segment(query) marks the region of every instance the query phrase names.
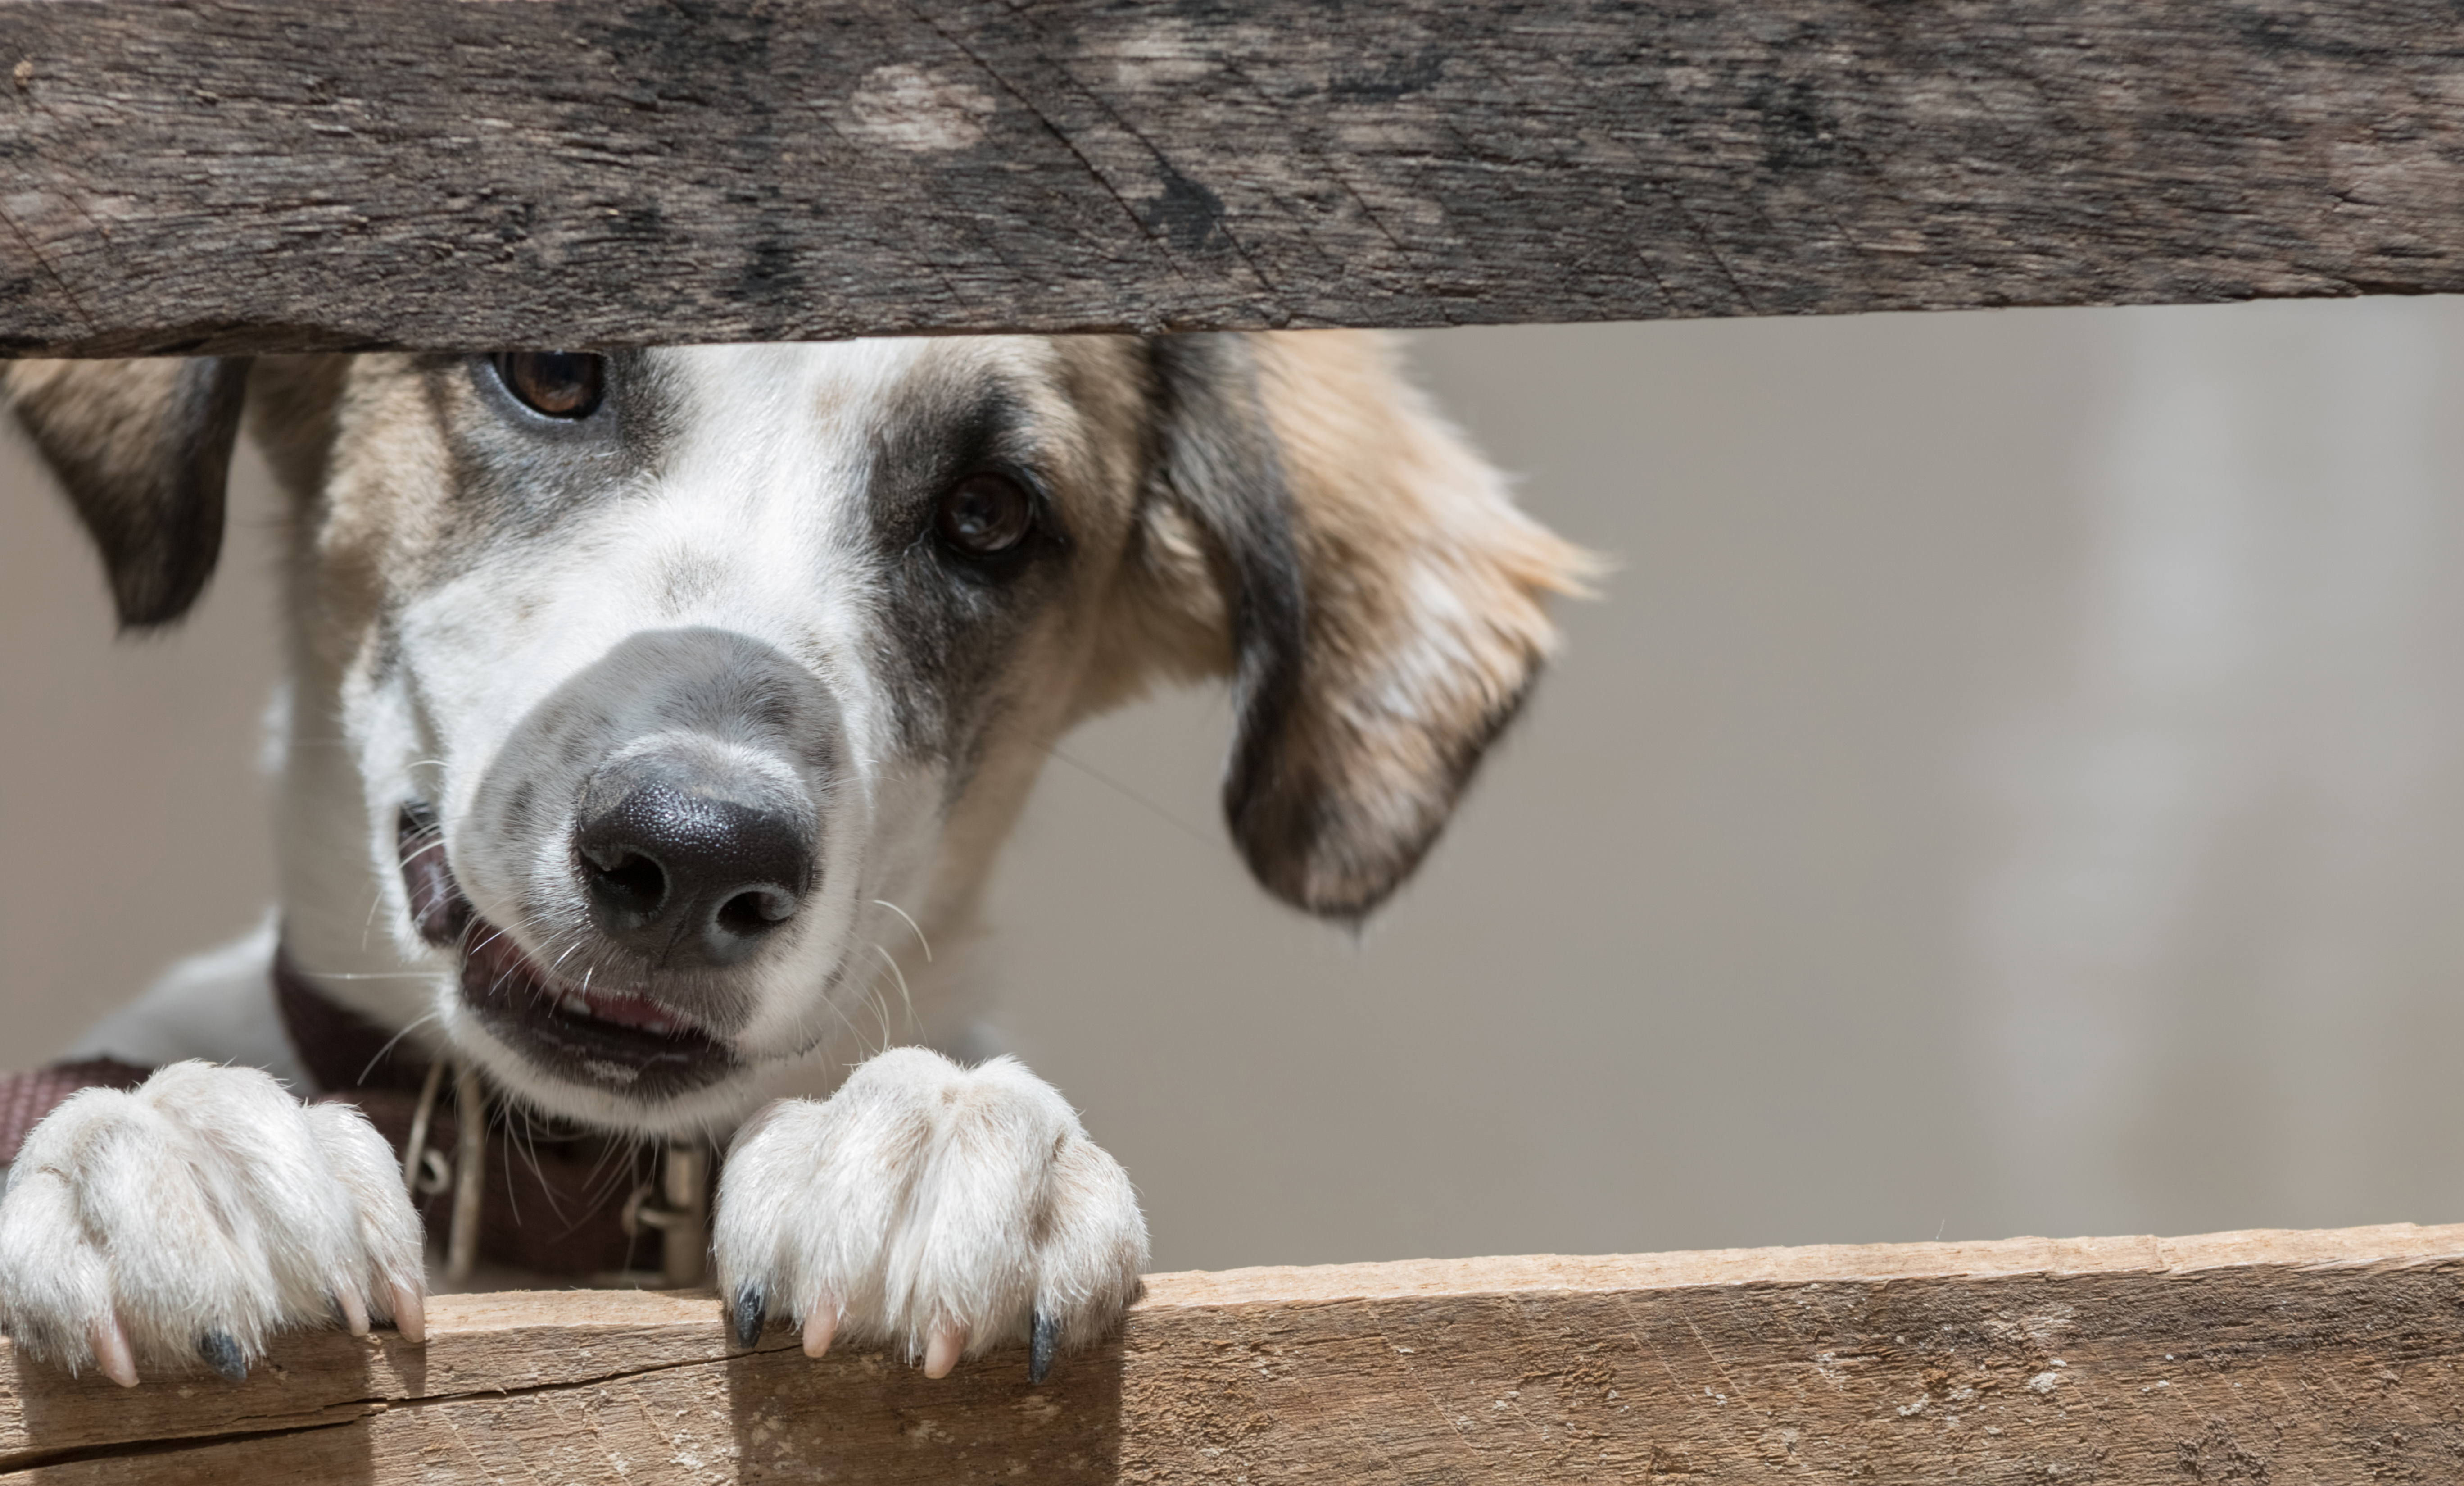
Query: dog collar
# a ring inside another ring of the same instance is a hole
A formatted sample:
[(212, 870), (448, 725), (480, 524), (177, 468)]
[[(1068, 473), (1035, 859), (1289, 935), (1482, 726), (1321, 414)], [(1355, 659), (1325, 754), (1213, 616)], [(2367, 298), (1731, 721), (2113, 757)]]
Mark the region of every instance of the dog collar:
[(126, 1090), (139, 1085), (153, 1070), (107, 1057), (56, 1063), (0, 1076), (0, 1167), (13, 1164), (27, 1135), (57, 1106), (81, 1089), (98, 1087)]
[[(440, 1067), (424, 1049), (329, 997), (302, 973), (284, 947), (276, 949), (271, 986), (286, 1031), (320, 1098), (355, 1103), (403, 1158), (413, 1205), (462, 1277), (473, 1260), (602, 1282), (688, 1284), (698, 1283), (715, 1164), (701, 1146), (670, 1146), (663, 1161), (654, 1145), (635, 1138), (546, 1120), (500, 1098), (491, 1100), (475, 1070)], [(466, 1141), (462, 1112), (473, 1106), (485, 1111)]]

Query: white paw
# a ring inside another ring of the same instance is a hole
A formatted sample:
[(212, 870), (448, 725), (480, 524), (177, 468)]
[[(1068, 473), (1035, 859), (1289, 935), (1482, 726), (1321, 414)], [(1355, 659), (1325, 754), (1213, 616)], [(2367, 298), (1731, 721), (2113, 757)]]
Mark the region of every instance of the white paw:
[(872, 1057), (827, 1101), (781, 1101), (759, 1114), (738, 1136), (724, 1164), (714, 1235), (721, 1296), (739, 1343), (751, 1346), (767, 1320), (802, 1322), (805, 1353), (819, 1358), (835, 1338), (897, 1346), (937, 1379), (959, 1360), (1023, 1338), (1031, 1341), (1030, 1379), (1040, 1382), (1055, 1353), (1106, 1335), (1136, 1294), (1147, 1255), (1146, 1230), (1125, 1172), (1090, 1141), (1059, 1093), (1007, 1056), (967, 1070), (928, 1050), (901, 1048)]
[(138, 1367), (184, 1369), (200, 1361), (237, 1379), (278, 1329), (341, 1321), (363, 1333), (370, 1316), (393, 1320), (408, 1340), (422, 1339), (423, 1233), (387, 1144), (354, 1107), (301, 1104), (265, 1072), (189, 1061), (165, 1067), (133, 1092), (91, 1088), (71, 1097), (28, 1135), (0, 1202), (0, 1320), (19, 1349), (77, 1370), (92, 1364), (126, 1386), (138, 1382)]

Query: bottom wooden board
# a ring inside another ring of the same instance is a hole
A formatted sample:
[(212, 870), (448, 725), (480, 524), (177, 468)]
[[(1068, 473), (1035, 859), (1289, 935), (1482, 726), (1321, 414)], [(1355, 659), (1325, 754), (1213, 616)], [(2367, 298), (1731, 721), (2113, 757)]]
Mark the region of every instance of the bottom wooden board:
[(326, 1334), (291, 1337), (241, 1385), (202, 1373), (127, 1390), (0, 1356), (0, 1475), (48, 1482), (863, 1481), (868, 1482), (1442, 1482), (1637, 1481), (2349, 1482), (2464, 1480), (2464, 1228), (2394, 1227), (2317, 1232), (1798, 1249), (1585, 1258), (1547, 1256), (1155, 1275), (1116, 1342), (1065, 1362), (1044, 1386), (1027, 1385), (1023, 1353), (992, 1355), (937, 1383), (880, 1354), (805, 1360), (782, 1331), (748, 1354), (730, 1350), (710, 1296), (548, 1291), (434, 1298), (428, 1345)]

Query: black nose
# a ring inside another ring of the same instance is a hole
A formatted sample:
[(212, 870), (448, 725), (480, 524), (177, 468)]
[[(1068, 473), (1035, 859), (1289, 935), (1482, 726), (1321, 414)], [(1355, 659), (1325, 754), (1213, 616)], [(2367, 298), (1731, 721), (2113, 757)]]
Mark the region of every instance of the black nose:
[(574, 839), (595, 923), (603, 933), (663, 967), (717, 966), (738, 962), (796, 911), (810, 884), (814, 867), (807, 831), (800, 819), (686, 770), (655, 765), (622, 767), (615, 777), (598, 776), (585, 790)]

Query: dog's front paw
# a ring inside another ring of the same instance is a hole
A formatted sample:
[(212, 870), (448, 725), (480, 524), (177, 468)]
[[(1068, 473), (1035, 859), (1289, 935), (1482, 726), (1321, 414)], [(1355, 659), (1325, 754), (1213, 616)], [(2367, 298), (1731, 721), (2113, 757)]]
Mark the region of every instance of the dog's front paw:
[(1031, 1342), (1030, 1379), (1041, 1382), (1055, 1353), (1106, 1334), (1137, 1292), (1148, 1242), (1133, 1192), (1120, 1165), (1091, 1142), (1059, 1093), (1007, 1056), (967, 1070), (930, 1051), (907, 1047), (871, 1058), (827, 1101), (781, 1101), (757, 1116), (738, 1136), (725, 1164), (714, 1231), (721, 1295), (740, 1344), (752, 1345), (768, 1320), (802, 1321), (806, 1354), (821, 1357), (835, 1337), (897, 1345), (937, 1379), (961, 1359), (1024, 1337)]
[(28, 1134), (0, 1203), (0, 1320), (18, 1348), (77, 1370), (91, 1364), (126, 1386), (138, 1382), (138, 1365), (177, 1370), (201, 1361), (231, 1378), (242, 1376), (272, 1332), (338, 1320), (364, 1333), (371, 1314), (391, 1320), (413, 1342), (423, 1335), (423, 1234), (390, 1149), (357, 1109), (336, 1104), (303, 1105), (262, 1071), (183, 1061), (159, 1071), (134, 1092), (92, 1088), (70, 1098)]

